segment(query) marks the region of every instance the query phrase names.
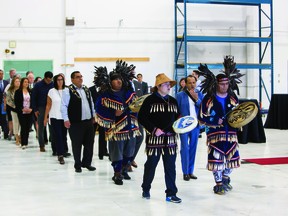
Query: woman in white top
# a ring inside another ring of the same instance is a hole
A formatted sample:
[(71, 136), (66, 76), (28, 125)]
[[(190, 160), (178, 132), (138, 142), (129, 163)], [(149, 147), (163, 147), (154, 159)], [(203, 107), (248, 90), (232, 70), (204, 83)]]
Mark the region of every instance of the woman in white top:
[(51, 126), (52, 139), (55, 139), (57, 155), (58, 155), (58, 160), (60, 164), (65, 164), (64, 157), (63, 158), (65, 151), (64, 146), (66, 141), (67, 131), (67, 130), (64, 126), (64, 121), (62, 117), (61, 111), (61, 107), (63, 91), (68, 91), (68, 90), (65, 86), (65, 81), (63, 76), (59, 74), (53, 77), (54, 87), (55, 88), (50, 89), (48, 93), (47, 102), (44, 121), (44, 125), (46, 126), (49, 118), (49, 122)]

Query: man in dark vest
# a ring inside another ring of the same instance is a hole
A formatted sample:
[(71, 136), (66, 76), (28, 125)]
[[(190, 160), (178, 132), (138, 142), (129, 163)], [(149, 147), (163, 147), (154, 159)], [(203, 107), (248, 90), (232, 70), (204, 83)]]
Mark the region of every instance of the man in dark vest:
[[(94, 130), (93, 126), (95, 113), (91, 93), (86, 86), (82, 85), (83, 81), (83, 77), (79, 71), (74, 71), (71, 75), (71, 81), (72, 83), (69, 87), (69, 92), (63, 93), (63, 101), (61, 109), (65, 127), (69, 129), (69, 133), (71, 141), (73, 154), (75, 163), (74, 164), (75, 172), (79, 173), (82, 172), (81, 167), (86, 168), (90, 171), (94, 171), (97, 169), (95, 167), (91, 166), (93, 154), (94, 142)], [(84, 147), (82, 161), (81, 156), (82, 144)]]

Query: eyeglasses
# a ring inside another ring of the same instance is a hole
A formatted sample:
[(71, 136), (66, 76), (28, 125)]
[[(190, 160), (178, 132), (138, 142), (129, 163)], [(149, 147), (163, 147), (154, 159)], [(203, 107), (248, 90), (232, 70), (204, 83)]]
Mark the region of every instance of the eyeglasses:
[(75, 76), (74, 79), (79, 79), (84, 77), (81, 75), (79, 76)]

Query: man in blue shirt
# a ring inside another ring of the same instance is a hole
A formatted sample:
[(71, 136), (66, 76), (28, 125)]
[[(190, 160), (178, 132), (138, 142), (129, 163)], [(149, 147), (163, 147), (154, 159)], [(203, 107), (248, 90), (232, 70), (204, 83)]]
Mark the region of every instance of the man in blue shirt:
[[(70, 92), (63, 92), (62, 104), (61, 109), (62, 116), (64, 120), (64, 126), (68, 129), (71, 141), (74, 160), (74, 164), (75, 172), (79, 173), (83, 172), (81, 167), (86, 168), (90, 171), (94, 171), (97, 169), (91, 165), (93, 156), (94, 143), (94, 139), (95, 133), (93, 125), (95, 122), (95, 111), (93, 102), (90, 90), (83, 84), (83, 79), (82, 74), (78, 71), (74, 71), (71, 75), (71, 80), (72, 84), (68, 86)], [(84, 148), (83, 151), (83, 156), (81, 160), (82, 144)]]

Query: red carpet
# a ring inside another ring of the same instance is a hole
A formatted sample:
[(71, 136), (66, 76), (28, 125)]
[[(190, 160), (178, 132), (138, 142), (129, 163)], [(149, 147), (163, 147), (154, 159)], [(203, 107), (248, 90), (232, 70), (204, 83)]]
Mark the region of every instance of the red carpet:
[(249, 163), (255, 163), (261, 165), (269, 165), (284, 164), (288, 164), (288, 157), (278, 157), (274, 158), (258, 158), (246, 159), (242, 159), (244, 162)]

